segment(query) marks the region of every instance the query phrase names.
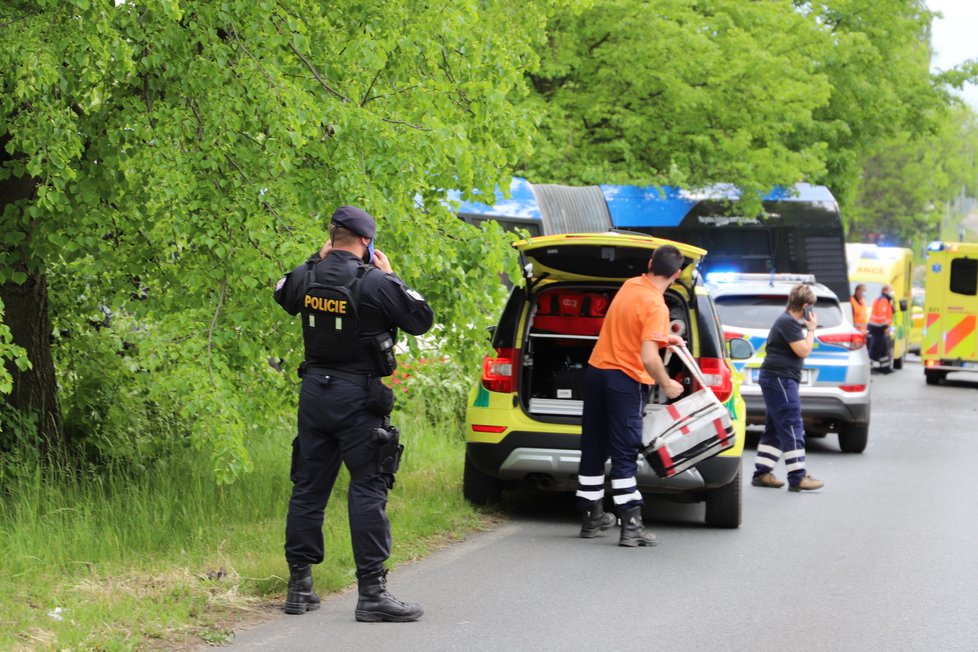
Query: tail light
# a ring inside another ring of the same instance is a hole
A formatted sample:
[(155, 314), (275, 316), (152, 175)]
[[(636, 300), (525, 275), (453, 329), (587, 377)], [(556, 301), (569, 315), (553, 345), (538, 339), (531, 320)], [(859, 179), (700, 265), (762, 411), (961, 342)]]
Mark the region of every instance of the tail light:
[(731, 396), (733, 389), (732, 377), (729, 367), (724, 359), (716, 358), (700, 358), (698, 362), (701, 370), (708, 386), (721, 402), (726, 402)]
[(821, 343), (843, 347), (849, 350), (857, 350), (866, 345), (866, 338), (865, 334), (854, 331), (851, 332), (819, 335), (817, 338)]
[(482, 384), (488, 391), (507, 393), (515, 391), (516, 383), (515, 362), (518, 358), (519, 353), (518, 349), (506, 348), (499, 348), (495, 357), (488, 356), (483, 360)]
[(856, 392), (856, 393), (865, 391), (867, 385), (861, 384), (857, 384), (855, 385), (840, 385), (840, 390), (847, 392)]

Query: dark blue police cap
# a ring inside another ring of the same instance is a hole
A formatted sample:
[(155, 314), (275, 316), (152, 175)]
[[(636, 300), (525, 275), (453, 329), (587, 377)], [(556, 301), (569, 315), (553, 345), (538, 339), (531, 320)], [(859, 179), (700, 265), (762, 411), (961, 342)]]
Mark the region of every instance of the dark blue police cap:
[(332, 223), (346, 228), (361, 236), (374, 239), (376, 230), (376, 224), (374, 218), (365, 211), (356, 207), (350, 206), (340, 206), (333, 214), (331, 218)]

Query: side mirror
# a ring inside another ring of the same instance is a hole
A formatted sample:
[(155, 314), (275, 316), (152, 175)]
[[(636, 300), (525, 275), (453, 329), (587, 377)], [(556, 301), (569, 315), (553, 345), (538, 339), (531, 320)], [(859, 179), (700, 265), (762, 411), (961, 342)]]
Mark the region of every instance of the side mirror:
[(492, 340), (496, 329), (496, 325), (491, 325), (487, 327), (487, 330), (489, 334), (489, 339), (491, 343)]
[(904, 299), (900, 299), (899, 304), (900, 310), (905, 312), (908, 308), (908, 304), (907, 299), (903, 298)]
[(749, 341), (743, 338), (733, 338), (727, 341), (728, 352), (733, 360), (745, 360), (751, 358), (754, 353), (754, 347)]

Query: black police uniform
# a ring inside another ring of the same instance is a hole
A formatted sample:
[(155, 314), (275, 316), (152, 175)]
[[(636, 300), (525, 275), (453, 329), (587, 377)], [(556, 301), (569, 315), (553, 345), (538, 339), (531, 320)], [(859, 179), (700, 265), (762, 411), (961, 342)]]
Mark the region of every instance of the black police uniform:
[[(358, 577), (382, 571), (391, 549), (390, 524), (386, 514), (387, 492), (393, 484), (393, 475), (379, 472), (376, 430), (387, 426), (389, 417), (366, 409), (369, 385), (382, 383), (378, 378), (391, 372), (382, 370), (368, 340), (372, 336), (386, 332), (396, 339), (397, 328), (415, 336), (428, 332), (433, 322), (433, 311), (423, 297), (394, 274), (386, 274), (347, 251), (333, 250), (322, 261), (317, 254), (288, 274), (275, 290), (275, 298), (290, 315), (303, 313), (306, 349), (298, 413), (298, 434), (293, 443), (291, 478), (294, 485), (287, 518), (285, 552), (290, 568), (323, 562), (324, 554), (322, 529), (324, 512), (342, 461), (351, 472), (348, 505), (351, 536)], [(316, 342), (316, 331), (307, 329), (310, 317), (323, 319), (322, 315), (308, 310), (307, 292), (312, 282), (326, 286), (350, 286), (360, 273), (358, 310), (359, 324), (358, 342), (335, 355), (325, 341)]]

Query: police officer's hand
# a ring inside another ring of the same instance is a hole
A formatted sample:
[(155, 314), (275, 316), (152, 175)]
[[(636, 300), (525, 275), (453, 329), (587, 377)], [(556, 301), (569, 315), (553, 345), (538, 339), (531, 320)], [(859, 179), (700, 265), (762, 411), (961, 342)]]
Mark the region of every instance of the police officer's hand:
[(388, 256), (378, 249), (374, 249), (372, 264), (385, 273), (392, 273), (393, 271)]
[(669, 399), (673, 399), (678, 397), (683, 393), (684, 389), (681, 383), (680, 383), (674, 379), (670, 378), (666, 384), (662, 388)]
[(330, 240), (327, 240), (322, 246), (319, 252), (320, 259), (325, 259), (328, 255), (332, 249), (332, 244)]

